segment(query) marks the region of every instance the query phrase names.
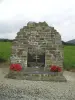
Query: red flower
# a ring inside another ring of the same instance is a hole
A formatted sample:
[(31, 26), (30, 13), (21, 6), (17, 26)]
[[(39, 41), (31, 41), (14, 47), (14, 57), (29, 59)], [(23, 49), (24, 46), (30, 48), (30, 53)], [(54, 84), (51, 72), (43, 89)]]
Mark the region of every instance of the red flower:
[(61, 67), (53, 65), (50, 67), (50, 71), (55, 72), (61, 72), (62, 71)]
[(13, 70), (14, 68), (14, 64), (11, 64), (10, 66), (10, 70)]
[(10, 66), (10, 70), (17, 71), (21, 71), (22, 70), (22, 66), (19, 64), (11, 64)]
[(63, 70), (59, 67), (57, 67), (58, 72), (61, 72)]
[(57, 67), (55, 66), (51, 66), (51, 70), (50, 68), (51, 71), (56, 71), (57, 69)]

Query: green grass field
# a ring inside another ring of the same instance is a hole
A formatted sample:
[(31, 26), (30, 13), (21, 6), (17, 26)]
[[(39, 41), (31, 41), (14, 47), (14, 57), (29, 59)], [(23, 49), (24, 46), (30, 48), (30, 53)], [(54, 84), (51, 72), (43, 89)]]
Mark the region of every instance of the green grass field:
[(64, 68), (66, 69), (70, 69), (75, 68), (75, 46), (66, 46), (68, 45), (64, 46)]
[(0, 58), (6, 60), (8, 60), (10, 56), (11, 52), (11, 42), (0, 42)]
[[(64, 68), (66, 69), (70, 69), (75, 68), (75, 46), (66, 46), (68, 45), (64, 46)], [(11, 42), (0, 42), (0, 58), (2, 59), (9, 60), (11, 52)]]

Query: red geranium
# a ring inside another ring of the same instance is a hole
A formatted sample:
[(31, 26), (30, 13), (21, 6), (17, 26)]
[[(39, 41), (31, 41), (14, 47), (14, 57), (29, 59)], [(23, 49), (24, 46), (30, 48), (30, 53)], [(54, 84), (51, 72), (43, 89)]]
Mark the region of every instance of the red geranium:
[(10, 66), (10, 70), (17, 71), (21, 71), (22, 70), (22, 66), (19, 64), (11, 64)]
[(63, 70), (59, 67), (57, 67), (58, 72), (61, 72)]
[(55, 72), (61, 72), (62, 71), (61, 67), (54, 65), (53, 64), (50, 68), (50, 71)]

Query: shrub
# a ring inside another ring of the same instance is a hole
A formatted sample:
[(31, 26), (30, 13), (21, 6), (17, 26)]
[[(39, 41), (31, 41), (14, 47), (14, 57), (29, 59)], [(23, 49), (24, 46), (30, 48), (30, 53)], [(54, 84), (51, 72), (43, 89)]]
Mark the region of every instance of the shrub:
[(2, 58), (0, 58), (0, 63), (6, 62), (6, 60)]

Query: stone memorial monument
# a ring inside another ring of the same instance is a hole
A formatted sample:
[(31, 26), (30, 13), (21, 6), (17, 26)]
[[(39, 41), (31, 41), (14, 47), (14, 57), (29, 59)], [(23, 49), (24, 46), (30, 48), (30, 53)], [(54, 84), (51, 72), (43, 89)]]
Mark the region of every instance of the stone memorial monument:
[[(50, 81), (48, 80), (61, 81), (65, 81), (65, 79), (63, 75), (63, 50), (62, 46), (61, 37), (59, 33), (53, 28), (55, 27), (47, 26), (49, 25), (45, 22), (38, 22), (40, 23), (33, 22), (29, 22), (28, 21), (27, 26), (25, 26), (18, 32), (16, 37), (12, 44), (12, 50), (11, 57), (10, 61), (11, 59), (11, 64), (13, 64), (17, 63), (21, 65), (22, 67), (22, 71), (18, 72), (12, 71), (14, 72), (10, 71), (9, 72), (8, 77), (12, 77), (11, 76), (18, 79), (22, 79), (39, 80), (46, 80)], [(50, 70), (50, 66), (53, 65), (60, 66), (62, 68), (62, 72), (61, 72), (57, 74), (56, 74), (52, 72), (51, 74)]]

